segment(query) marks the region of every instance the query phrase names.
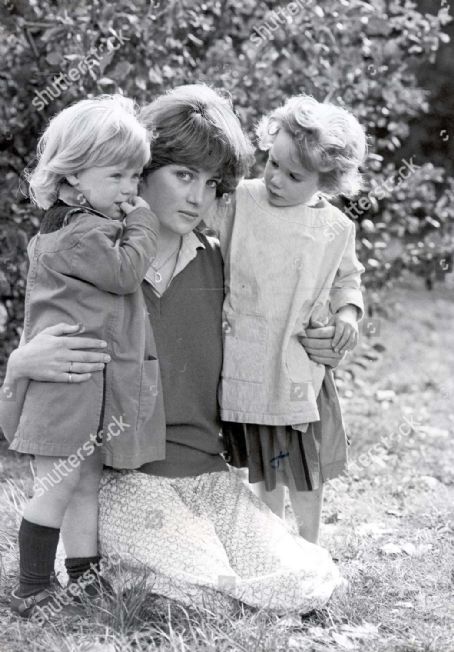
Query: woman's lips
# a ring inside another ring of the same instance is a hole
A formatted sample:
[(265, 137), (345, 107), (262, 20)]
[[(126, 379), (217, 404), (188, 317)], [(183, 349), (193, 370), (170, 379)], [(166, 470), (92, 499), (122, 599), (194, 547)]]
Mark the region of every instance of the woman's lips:
[(193, 221), (199, 218), (199, 214), (188, 211), (180, 210), (181, 211), (177, 211), (182, 215), (189, 221)]

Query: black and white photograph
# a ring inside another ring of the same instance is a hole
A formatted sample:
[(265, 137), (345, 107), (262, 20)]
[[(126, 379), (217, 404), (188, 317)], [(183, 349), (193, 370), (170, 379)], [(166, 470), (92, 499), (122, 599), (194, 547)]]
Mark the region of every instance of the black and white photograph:
[(454, 652), (454, 2), (447, 0), (0, 0), (0, 652)]

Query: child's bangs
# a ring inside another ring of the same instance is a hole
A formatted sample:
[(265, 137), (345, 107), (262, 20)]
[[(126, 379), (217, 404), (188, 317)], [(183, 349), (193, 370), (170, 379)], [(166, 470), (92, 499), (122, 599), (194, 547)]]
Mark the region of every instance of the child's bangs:
[(128, 129), (120, 129), (116, 133), (94, 147), (95, 156), (92, 164), (100, 167), (114, 165), (120, 163), (132, 168), (143, 168), (150, 159), (150, 144), (144, 140), (143, 131), (135, 132)]
[(298, 161), (303, 168), (311, 172), (319, 172), (321, 162), (320, 149), (317, 142), (314, 148), (314, 138), (312, 134), (304, 133), (294, 140), (298, 155)]

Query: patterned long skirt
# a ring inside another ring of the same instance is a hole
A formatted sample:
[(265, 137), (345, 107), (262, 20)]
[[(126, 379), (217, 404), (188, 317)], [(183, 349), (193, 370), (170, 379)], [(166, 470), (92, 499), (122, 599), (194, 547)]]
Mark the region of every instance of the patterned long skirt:
[(281, 613), (295, 612), (304, 613), (324, 606), (334, 591), (343, 581), (329, 553), (324, 549), (290, 533), (283, 522), (244, 485), (236, 471), (232, 470), (181, 478), (158, 477), (135, 471), (105, 471), (100, 490), (100, 526), (99, 533), (101, 554), (121, 560), (122, 576), (130, 581), (145, 577), (150, 591), (188, 605), (210, 605), (215, 597), (241, 601), (251, 606)]

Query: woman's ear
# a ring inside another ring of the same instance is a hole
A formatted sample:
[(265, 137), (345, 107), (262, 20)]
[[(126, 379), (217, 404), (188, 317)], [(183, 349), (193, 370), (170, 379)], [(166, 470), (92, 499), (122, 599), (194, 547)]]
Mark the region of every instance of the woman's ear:
[(66, 179), (71, 186), (78, 187), (79, 183), (78, 175), (76, 174), (71, 174), (66, 176)]

